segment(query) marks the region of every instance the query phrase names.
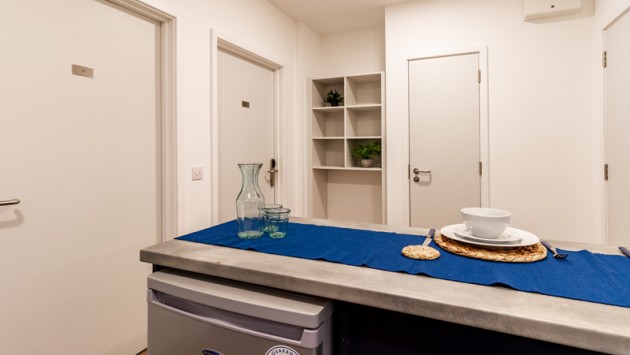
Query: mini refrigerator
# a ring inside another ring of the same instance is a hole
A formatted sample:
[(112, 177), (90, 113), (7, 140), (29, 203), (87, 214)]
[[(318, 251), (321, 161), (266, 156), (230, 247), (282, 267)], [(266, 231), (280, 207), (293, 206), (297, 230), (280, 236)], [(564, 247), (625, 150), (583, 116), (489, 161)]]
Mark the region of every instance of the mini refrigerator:
[(177, 270), (164, 269), (150, 274), (148, 278), (148, 355), (303, 355), (307, 354), (328, 355), (332, 353), (332, 301), (314, 297)]

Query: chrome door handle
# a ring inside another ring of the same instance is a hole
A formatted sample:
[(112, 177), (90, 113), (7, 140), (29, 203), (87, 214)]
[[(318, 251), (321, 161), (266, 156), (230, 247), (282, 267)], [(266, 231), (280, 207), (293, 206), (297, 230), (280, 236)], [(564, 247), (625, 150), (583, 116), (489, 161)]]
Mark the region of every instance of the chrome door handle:
[(414, 168), (413, 171), (414, 174), (421, 174), (419, 173), (426, 174), (431, 174), (432, 171), (430, 170), (419, 170), (418, 168)]
[(270, 175), (269, 181), (270, 187), (274, 187), (275, 185), (275, 174), (279, 171), (276, 169), (270, 169), (268, 172)]
[(0, 206), (15, 205), (20, 203), (21, 201), (18, 199), (10, 199), (12, 200), (8, 200), (0, 201)]
[(270, 175), (269, 182), (271, 187), (273, 188), (275, 185), (275, 178), (276, 174), (278, 171), (276, 168), (276, 163), (275, 159), (272, 158), (270, 161), (270, 170), (268, 170), (268, 172)]

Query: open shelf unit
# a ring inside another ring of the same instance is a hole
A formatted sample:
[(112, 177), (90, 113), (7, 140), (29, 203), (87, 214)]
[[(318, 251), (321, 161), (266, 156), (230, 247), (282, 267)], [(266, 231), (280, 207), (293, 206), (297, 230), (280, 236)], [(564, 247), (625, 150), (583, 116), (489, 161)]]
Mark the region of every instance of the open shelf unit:
[[(383, 136), (384, 128), (384, 74), (379, 72), (367, 74), (317, 79), (310, 81), (311, 104), (310, 117), (310, 155), (311, 217), (373, 223), (385, 223), (385, 194), (384, 187), (385, 171), (384, 156), (385, 148)], [(351, 155), (353, 148), (367, 142), (380, 142), (382, 149), (381, 156), (374, 159), (371, 168), (362, 168), (360, 160)], [(325, 102), (326, 94), (331, 90), (338, 90), (345, 100), (338, 106), (331, 106)]]

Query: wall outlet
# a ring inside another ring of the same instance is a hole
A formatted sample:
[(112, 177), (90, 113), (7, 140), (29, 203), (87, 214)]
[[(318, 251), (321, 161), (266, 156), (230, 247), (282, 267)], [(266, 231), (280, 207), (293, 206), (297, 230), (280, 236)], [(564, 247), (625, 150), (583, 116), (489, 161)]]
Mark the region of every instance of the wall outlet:
[(203, 178), (203, 167), (199, 166), (195, 166), (197, 167), (192, 167), (192, 179), (193, 181), (198, 180), (202, 180)]

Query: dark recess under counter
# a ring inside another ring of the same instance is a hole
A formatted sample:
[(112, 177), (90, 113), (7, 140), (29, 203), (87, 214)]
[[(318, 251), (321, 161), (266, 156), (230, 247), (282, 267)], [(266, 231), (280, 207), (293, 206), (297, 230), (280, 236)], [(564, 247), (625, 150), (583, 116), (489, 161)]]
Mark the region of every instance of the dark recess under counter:
[(344, 302), (336, 301), (334, 305), (333, 321), (335, 354), (344, 355), (391, 354), (402, 355), (435, 354), (551, 354), (557, 355), (602, 354), (597, 352), (482, 329), (371, 307)]

